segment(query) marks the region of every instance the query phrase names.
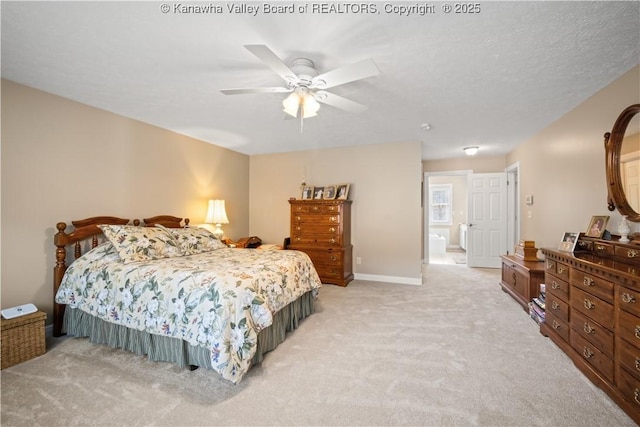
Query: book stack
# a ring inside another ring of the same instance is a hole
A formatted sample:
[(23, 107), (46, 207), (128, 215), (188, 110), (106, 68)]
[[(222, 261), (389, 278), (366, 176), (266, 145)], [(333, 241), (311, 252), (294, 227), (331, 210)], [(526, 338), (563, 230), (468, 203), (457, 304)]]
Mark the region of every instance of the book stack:
[(540, 284), (540, 292), (538, 296), (533, 298), (533, 299), (529, 304), (529, 310), (530, 316), (536, 323), (540, 324), (545, 322), (545, 284)]

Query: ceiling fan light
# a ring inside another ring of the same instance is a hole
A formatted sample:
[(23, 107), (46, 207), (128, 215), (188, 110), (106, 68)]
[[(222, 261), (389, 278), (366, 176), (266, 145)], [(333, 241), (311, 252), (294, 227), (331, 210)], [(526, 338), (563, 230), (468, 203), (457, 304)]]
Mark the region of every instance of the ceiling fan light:
[(306, 94), (304, 98), (304, 108), (305, 112), (309, 111), (310, 112), (317, 113), (320, 107), (320, 105), (315, 99), (313, 95), (309, 94)]
[(284, 112), (294, 117), (297, 117), (301, 99), (298, 94), (294, 92), (289, 95), (283, 102)]

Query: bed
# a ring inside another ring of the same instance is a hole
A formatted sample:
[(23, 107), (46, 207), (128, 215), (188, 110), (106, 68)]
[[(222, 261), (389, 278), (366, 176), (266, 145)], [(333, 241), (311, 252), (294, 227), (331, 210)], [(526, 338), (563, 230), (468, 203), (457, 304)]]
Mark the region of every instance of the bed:
[[(286, 333), (298, 327), (299, 321), (312, 314), (321, 282), (308, 256), (302, 252), (287, 250), (262, 250), (229, 248), (204, 229), (188, 226), (189, 220), (163, 215), (132, 222), (127, 219), (104, 216), (72, 222), (74, 229), (67, 233), (65, 223), (58, 223), (54, 241), (56, 248), (56, 264), (54, 270), (54, 293), (53, 334), (88, 338), (93, 342), (127, 350), (154, 360), (171, 362), (183, 367), (202, 367), (214, 370), (231, 383), (239, 383), (251, 366), (262, 361), (265, 353), (272, 350), (285, 339)], [(66, 266), (67, 251), (74, 254), (74, 262)]]

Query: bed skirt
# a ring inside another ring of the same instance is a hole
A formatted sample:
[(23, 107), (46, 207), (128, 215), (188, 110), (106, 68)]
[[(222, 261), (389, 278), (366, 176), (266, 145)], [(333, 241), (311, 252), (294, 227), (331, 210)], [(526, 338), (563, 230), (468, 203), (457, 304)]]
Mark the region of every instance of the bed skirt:
[[(67, 306), (64, 313), (63, 332), (78, 338), (88, 337), (92, 343), (108, 345), (113, 348), (120, 348), (134, 353), (138, 355), (146, 355), (149, 360), (156, 361), (170, 362), (184, 368), (188, 366), (197, 366), (212, 369), (209, 350), (203, 347), (193, 346), (178, 338), (166, 337), (132, 329), (105, 321), (82, 311)], [(257, 342), (257, 350), (251, 364), (261, 363), (266, 353), (274, 349), (285, 340), (286, 333), (298, 328), (299, 321), (314, 313), (314, 302), (313, 291), (309, 291), (273, 315), (273, 324), (259, 332)]]

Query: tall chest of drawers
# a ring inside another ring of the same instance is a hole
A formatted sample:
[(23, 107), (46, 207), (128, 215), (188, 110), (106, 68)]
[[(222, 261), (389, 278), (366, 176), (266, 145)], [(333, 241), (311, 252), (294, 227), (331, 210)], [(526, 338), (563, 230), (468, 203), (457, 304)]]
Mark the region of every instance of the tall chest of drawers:
[(541, 250), (545, 256), (546, 308), (546, 320), (541, 326), (541, 333), (547, 336), (571, 358), (576, 366), (593, 382), (601, 388), (635, 421), (640, 424), (640, 245), (626, 244), (581, 237), (575, 253), (563, 252), (550, 249)]
[(305, 252), (309, 255), (315, 267), (322, 282), (342, 286), (346, 286), (353, 278), (351, 231), (351, 200), (289, 200), (291, 209), (290, 232), (290, 244), (288, 248)]

